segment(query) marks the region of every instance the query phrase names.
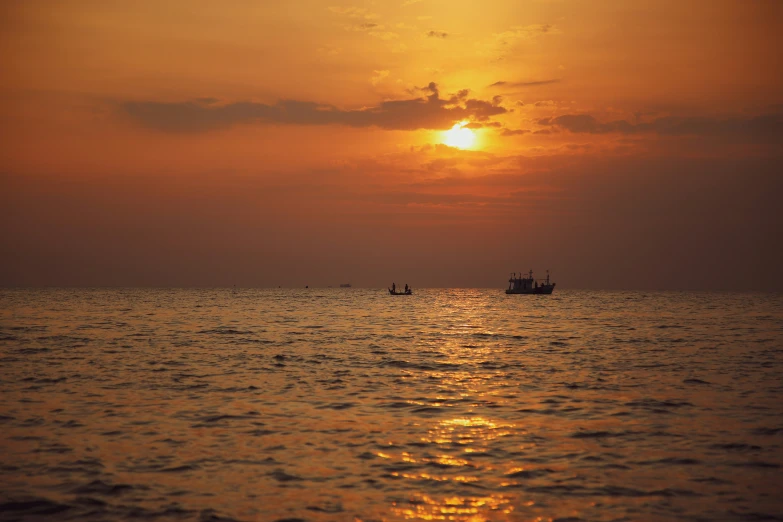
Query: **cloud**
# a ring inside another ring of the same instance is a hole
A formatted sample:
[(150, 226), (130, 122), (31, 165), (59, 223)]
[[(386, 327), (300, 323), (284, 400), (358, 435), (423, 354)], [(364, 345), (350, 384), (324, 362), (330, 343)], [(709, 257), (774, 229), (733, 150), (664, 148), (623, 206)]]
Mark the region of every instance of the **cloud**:
[(374, 70), (373, 75), (370, 79), (370, 83), (375, 86), (389, 76), (390, 71), (386, 70)]
[(364, 32), (373, 37), (388, 41), (399, 37), (399, 34), (392, 31), (388, 31), (384, 25), (379, 24), (372, 22), (364, 22), (343, 27), (347, 31)]
[(551, 24), (533, 24), (526, 26), (515, 26), (508, 30), (501, 33), (496, 33), (494, 36), (497, 40), (504, 43), (508, 43), (509, 40), (514, 40), (518, 39), (531, 38), (548, 33), (555, 34), (559, 33), (559, 30), (555, 29)]
[(641, 133), (652, 133), (669, 136), (684, 136), (688, 135), (745, 137), (755, 139), (783, 138), (783, 113), (758, 115), (754, 117), (730, 117), (726, 118), (704, 117), (678, 117), (672, 116), (658, 118), (650, 122), (633, 124), (625, 120), (619, 120), (602, 123), (589, 114), (569, 114), (551, 118), (537, 120), (538, 125), (554, 126), (576, 133), (604, 134), (609, 133), (634, 134)]
[(526, 26), (514, 26), (507, 30), (500, 33), (495, 33), (486, 41), (479, 46), (484, 48), (484, 53), (492, 57), (493, 60), (503, 60), (511, 56), (516, 53), (519, 45), (523, 42), (532, 43), (538, 39), (553, 35), (561, 34), (561, 32), (556, 26), (549, 24), (535, 24)]
[(341, 48), (327, 45), (325, 45), (318, 48), (317, 47), (317, 52), (321, 54), (325, 54), (327, 55), (334, 56), (340, 53), (342, 50)]
[(465, 125), (464, 124), (464, 128), (474, 129), (478, 129), (482, 128), (491, 127), (498, 128), (503, 126), (500, 122), (488, 122), (484, 123), (476, 122), (472, 122)]
[(385, 26), (373, 21), (379, 18), (377, 14), (369, 12), (364, 8), (360, 8), (352, 6), (331, 6), (327, 9), (333, 13), (342, 17), (351, 19), (351, 24), (342, 26), (346, 31), (365, 32), (371, 36), (386, 40), (388, 40), (399, 37), (396, 33), (385, 31)]
[(512, 129), (504, 128), (500, 133), (501, 136), (507, 137), (519, 135), (522, 135), (530, 132), (530, 130), (524, 129)]
[(405, 0), (402, 4), (403, 8), (404, 7), (416, 4), (421, 2), (424, 0)]
[(383, 28), (379, 24), (372, 22), (365, 22), (345, 27), (345, 29), (351, 31), (364, 32), (372, 30), (378, 28)]
[(328, 10), (336, 14), (353, 18), (361, 18), (370, 19), (377, 18), (378, 15), (369, 12), (364, 8), (360, 8), (352, 6), (329, 6)]
[(448, 37), (449, 35), (450, 34), (444, 31), (439, 31), (431, 30), (426, 33), (427, 38), (428, 37), (433, 38), (439, 38), (444, 39)]
[(560, 79), (550, 79), (548, 80), (518, 82), (502, 81), (498, 81), (488, 86), (490, 88), (516, 88), (537, 86), (558, 83), (562, 80)]
[(441, 99), (437, 84), (432, 82), (420, 90), (425, 95), (410, 99), (384, 101), (375, 106), (352, 110), (347, 110), (331, 105), (307, 101), (281, 100), (273, 104), (244, 101), (220, 105), (199, 103), (195, 101), (171, 102), (141, 101), (127, 101), (119, 104), (119, 109), (136, 122), (146, 127), (171, 132), (201, 132), (243, 124), (316, 125), (344, 125), (354, 127), (375, 127), (391, 130), (447, 129), (457, 122), (462, 121), (490, 123), (490, 118), (508, 112), (505, 108), (488, 101), (468, 98), (466, 89), (446, 99)]
[(382, 40), (390, 40), (398, 38), (399, 34), (389, 31), (370, 31), (368, 34), (371, 36), (378, 38)]
[(508, 30), (501, 33), (497, 33), (493, 34), (495, 42), (499, 45), (510, 45), (519, 40), (529, 40), (540, 36), (560, 34), (561, 32), (558, 28), (550, 24), (535, 24), (526, 26), (515, 26)]

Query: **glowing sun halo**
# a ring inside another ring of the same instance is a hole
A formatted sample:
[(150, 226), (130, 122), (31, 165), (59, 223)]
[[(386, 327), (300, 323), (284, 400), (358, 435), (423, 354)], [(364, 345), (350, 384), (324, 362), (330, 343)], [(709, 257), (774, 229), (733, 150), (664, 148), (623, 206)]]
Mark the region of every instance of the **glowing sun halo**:
[(456, 124), (449, 130), (444, 132), (444, 143), (449, 146), (464, 149), (469, 148), (473, 145), (475, 138), (475, 134), (471, 129), (464, 127), (468, 122), (461, 122)]

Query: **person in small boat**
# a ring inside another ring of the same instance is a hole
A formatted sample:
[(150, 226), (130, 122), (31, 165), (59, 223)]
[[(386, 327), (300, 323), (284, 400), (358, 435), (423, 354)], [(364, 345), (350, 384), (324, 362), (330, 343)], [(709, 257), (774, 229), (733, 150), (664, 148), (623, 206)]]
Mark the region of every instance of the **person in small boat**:
[(405, 284), (405, 292), (407, 293), (409, 289), (408, 284)]
[(396, 292), (396, 285), (393, 281), (392, 288), (392, 292)]

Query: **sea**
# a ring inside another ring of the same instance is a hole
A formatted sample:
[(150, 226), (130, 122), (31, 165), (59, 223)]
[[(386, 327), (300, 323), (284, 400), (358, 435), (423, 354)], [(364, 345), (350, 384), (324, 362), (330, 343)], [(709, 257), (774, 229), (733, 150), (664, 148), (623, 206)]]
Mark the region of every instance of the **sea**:
[(781, 521), (783, 513), (783, 295), (761, 293), (556, 291), (552, 296), (506, 295), (502, 289), (415, 289), (412, 296), (389, 296), (386, 289), (315, 288), (303, 289), (0, 289), (0, 520), (395, 521)]

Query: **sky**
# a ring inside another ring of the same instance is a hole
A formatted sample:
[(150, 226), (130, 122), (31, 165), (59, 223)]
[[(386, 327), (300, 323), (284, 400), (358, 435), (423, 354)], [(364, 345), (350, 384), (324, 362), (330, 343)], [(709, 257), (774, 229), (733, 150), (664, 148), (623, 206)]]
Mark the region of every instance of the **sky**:
[(385, 286), (505, 288), (510, 272), (550, 272), (560, 288), (652, 290), (783, 290), (783, 177), (783, 2), (775, 0), (548, 0), (230, 1), (9, 0), (0, 6), (0, 286), (225, 286), (250, 287)]

